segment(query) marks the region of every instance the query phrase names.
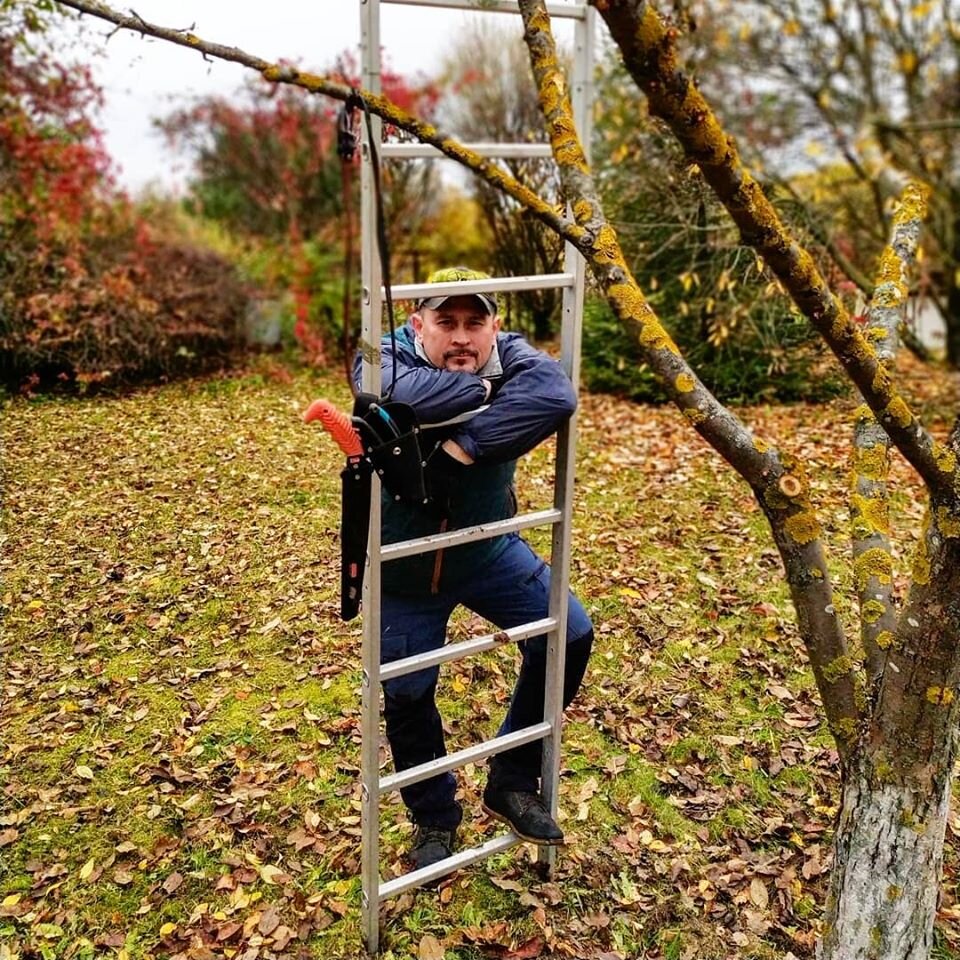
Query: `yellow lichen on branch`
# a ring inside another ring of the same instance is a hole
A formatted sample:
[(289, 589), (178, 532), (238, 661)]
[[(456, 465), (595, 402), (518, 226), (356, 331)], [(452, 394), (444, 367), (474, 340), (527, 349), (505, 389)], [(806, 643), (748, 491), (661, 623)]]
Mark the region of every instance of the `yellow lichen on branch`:
[(882, 650), (889, 650), (895, 641), (895, 636), (893, 632), (889, 631), (880, 631), (874, 639), (875, 644)]
[(957, 464), (957, 458), (954, 452), (940, 442), (935, 442), (933, 446), (933, 455), (936, 462), (941, 471), (951, 474), (956, 470)]
[(822, 532), (819, 522), (813, 510), (804, 510), (787, 518), (784, 523), (785, 530), (792, 540), (800, 544), (807, 544), (819, 538)]
[(935, 705), (948, 706), (952, 703), (954, 696), (953, 690), (936, 686), (931, 686), (926, 691), (926, 697), (927, 701)]
[(593, 245), (596, 262), (603, 266), (620, 266), (626, 273), (626, 266), (618, 239), (615, 230), (605, 223), (598, 232)]
[(877, 547), (865, 551), (857, 556), (854, 562), (854, 580), (860, 591), (865, 590), (872, 580), (884, 585), (888, 585), (892, 583), (893, 564), (891, 555), (887, 550)]
[(861, 608), (861, 614), (864, 621), (868, 623), (875, 623), (882, 617), (887, 610), (886, 604), (872, 599), (865, 602)]
[(874, 534), (888, 535), (889, 531), (889, 507), (886, 499), (882, 496), (870, 497), (854, 493), (850, 499), (854, 536), (864, 539)]
[(909, 407), (902, 397), (895, 395), (887, 405), (884, 411), (884, 417), (888, 418), (901, 427), (909, 427), (913, 420), (913, 415)]
[(878, 444), (871, 447), (856, 448), (853, 455), (855, 475), (878, 482), (886, 479), (889, 471), (889, 448), (884, 444)]
[(623, 321), (633, 328), (641, 345), (654, 349), (664, 349), (675, 355), (680, 356), (679, 349), (666, 330), (660, 323), (651, 307), (637, 285), (628, 283), (614, 283), (607, 288), (607, 295), (617, 314)]
[(946, 538), (955, 538), (960, 537), (960, 515), (946, 507), (942, 506), (938, 506), (936, 510), (936, 516), (935, 525), (937, 530)]
[(855, 671), (855, 663), (851, 657), (847, 655), (843, 655), (826, 664), (822, 668), (822, 673), (826, 681), (832, 684)]

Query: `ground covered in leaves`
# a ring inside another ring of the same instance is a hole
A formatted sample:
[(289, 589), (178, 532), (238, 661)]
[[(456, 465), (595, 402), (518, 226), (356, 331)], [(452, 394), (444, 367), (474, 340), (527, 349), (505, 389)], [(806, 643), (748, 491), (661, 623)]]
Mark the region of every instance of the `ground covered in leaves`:
[[(267, 360), (243, 374), (107, 399), (12, 401), (3, 415), (5, 504), (0, 779), (0, 958), (349, 958), (362, 956), (359, 918), (359, 627), (338, 622), (338, 455), (322, 431), (302, 426), (298, 413), (317, 395), (348, 405), (344, 386), (306, 373), (290, 376)], [(460, 873), (435, 890), (403, 895), (383, 908), (384, 957), (459, 960), (536, 958), (810, 958), (827, 874), (838, 773), (765, 523), (747, 489), (671, 408), (627, 406), (605, 397), (586, 397), (583, 403), (572, 582), (597, 623), (597, 650), (565, 732), (561, 804), (568, 843), (549, 882), (538, 875), (524, 846)], [(852, 624), (844, 496), (853, 403), (765, 408), (742, 411), (757, 433), (803, 455), (815, 482), (848, 624)], [(505, 650), (444, 669), (440, 696), (453, 749), (493, 735), (511, 689), (515, 652)], [(937, 955), (948, 958), (960, 937), (953, 844), (960, 822), (952, 817)], [(521, 508), (540, 508), (551, 500), (551, 447), (546, 445), (521, 466)], [(919, 521), (919, 489), (899, 464), (895, 507), (902, 569)], [(411, 830), (395, 797), (382, 816), (383, 875), (397, 874)], [(461, 770), (468, 845), (497, 833), (478, 811), (484, 770)], [(956, 386), (921, 372), (913, 383), (939, 431), (957, 397)], [(454, 634), (483, 631), (485, 625), (463, 615)]]

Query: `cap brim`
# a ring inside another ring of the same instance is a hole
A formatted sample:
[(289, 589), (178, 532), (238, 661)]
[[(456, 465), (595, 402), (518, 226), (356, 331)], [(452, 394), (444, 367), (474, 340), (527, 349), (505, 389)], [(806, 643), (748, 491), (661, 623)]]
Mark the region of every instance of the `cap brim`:
[(476, 293), (472, 294), (457, 294), (428, 298), (420, 300), (417, 305), (418, 309), (425, 308), (433, 310), (439, 309), (447, 300), (455, 296), (472, 296), (479, 300), (485, 308), (488, 314), (496, 315), (497, 311), (497, 305), (494, 298), (485, 294)]

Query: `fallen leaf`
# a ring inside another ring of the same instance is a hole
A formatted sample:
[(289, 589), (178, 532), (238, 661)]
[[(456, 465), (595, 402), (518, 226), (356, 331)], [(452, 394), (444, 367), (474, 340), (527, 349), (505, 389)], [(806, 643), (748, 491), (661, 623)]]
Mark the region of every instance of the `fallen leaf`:
[(288, 883), (292, 877), (274, 865), (266, 864), (260, 867), (259, 873), (264, 882), (271, 884), (281, 884)]
[(275, 905), (270, 905), (261, 915), (257, 928), (260, 934), (264, 936), (269, 936), (280, 924), (280, 914)]
[(769, 901), (769, 895), (765, 884), (760, 878), (755, 877), (751, 880), (750, 887), (750, 898), (753, 903), (762, 910), (767, 908)]
[(427, 934), (421, 940), (418, 947), (418, 960), (444, 960), (446, 951), (440, 942), (434, 936)]
[(535, 936), (514, 949), (502, 954), (503, 960), (531, 960), (534, 958), (539, 957), (543, 950), (545, 943), (544, 939), (539, 936)]
[(242, 924), (235, 921), (231, 921), (224, 924), (217, 929), (216, 938), (218, 942), (223, 942), (230, 939), (238, 933), (242, 928)]
[(184, 880), (183, 876), (178, 872), (174, 872), (167, 877), (162, 886), (162, 889), (169, 895), (174, 893), (183, 884)]

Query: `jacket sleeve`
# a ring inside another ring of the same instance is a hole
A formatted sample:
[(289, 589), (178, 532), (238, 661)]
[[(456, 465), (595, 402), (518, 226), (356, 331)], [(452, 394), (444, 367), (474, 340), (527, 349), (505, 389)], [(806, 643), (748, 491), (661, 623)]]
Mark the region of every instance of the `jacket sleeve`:
[(528, 452), (556, 431), (575, 411), (577, 403), (574, 388), (559, 363), (517, 336), (501, 339), (500, 350), (504, 381), (489, 407), (459, 428), (451, 437), (475, 460), (493, 462), (512, 460)]
[[(441, 422), (475, 409), (485, 402), (486, 389), (481, 380), (472, 374), (437, 369), (423, 362), (417, 355), (412, 345), (412, 335), (406, 326), (397, 332), (396, 345), (397, 360), (396, 379), (392, 395), (393, 400), (411, 404), (421, 423), (427, 424)], [(384, 337), (381, 343), (381, 388), (384, 394), (394, 381), (393, 348), (389, 337)], [(353, 375), (355, 384), (360, 388), (362, 371), (360, 355), (354, 361)]]

